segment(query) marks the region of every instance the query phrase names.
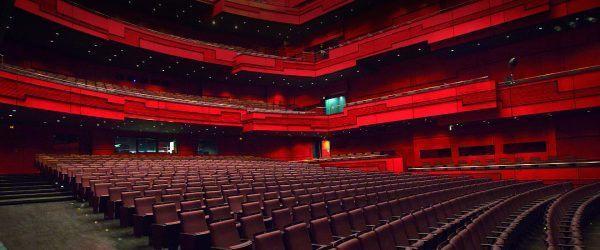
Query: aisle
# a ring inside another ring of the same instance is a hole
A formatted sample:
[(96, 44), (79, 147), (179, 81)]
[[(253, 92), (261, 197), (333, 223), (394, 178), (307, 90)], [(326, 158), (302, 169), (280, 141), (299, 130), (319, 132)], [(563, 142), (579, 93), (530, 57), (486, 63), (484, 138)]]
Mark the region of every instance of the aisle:
[(147, 237), (137, 238), (132, 237), (132, 227), (120, 228), (118, 220), (103, 221), (103, 214), (92, 214), (92, 210), (84, 203), (67, 201), (69, 202), (59, 202), (0, 206), (0, 220), (3, 224), (0, 228), (0, 242), (8, 249), (81, 249), (85, 250), (108, 249), (150, 249)]

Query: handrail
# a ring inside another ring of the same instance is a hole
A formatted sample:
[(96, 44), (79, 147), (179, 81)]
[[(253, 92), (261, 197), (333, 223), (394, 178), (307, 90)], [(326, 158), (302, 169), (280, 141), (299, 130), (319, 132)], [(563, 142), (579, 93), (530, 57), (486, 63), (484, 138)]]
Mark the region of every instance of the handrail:
[(487, 75), (482, 77), (474, 78), (472, 79), (442, 84), (434, 86), (413, 90), (392, 94), (387, 95), (379, 97), (365, 99), (348, 103), (346, 106), (351, 106), (365, 103), (370, 102), (384, 100), (392, 98), (404, 96), (417, 94), (427, 92), (434, 90), (444, 89), (446, 88), (459, 86), (468, 84), (481, 81), (489, 79)]
[(411, 24), (415, 22), (420, 21), (438, 14), (452, 10), (457, 8), (462, 7), (480, 0), (469, 0), (444, 9), (439, 10), (435, 12), (422, 16), (397, 24), (392, 25), (376, 31), (368, 33), (352, 39), (331, 47), (325, 48), (325, 50), (330, 50), (338, 48), (361, 40), (365, 38), (371, 37), (375, 35), (381, 34), (390, 30), (403, 26)]
[[(227, 108), (241, 109), (250, 112), (265, 112), (272, 113), (295, 114), (310, 114), (310, 112), (289, 110), (282, 109), (278, 110), (265, 108), (250, 107), (241, 105), (222, 103), (218, 103), (200, 100), (182, 99), (172, 97), (156, 95), (134, 91), (107, 88), (103, 87), (91, 86), (91, 85), (75, 81), (71, 81), (52, 76), (29, 71), (29, 70), (13, 66), (5, 65), (3, 63), (0, 67), (12, 72), (42, 79), (47, 79), (60, 84), (88, 89), (96, 91), (101, 91), (107, 93), (112, 93), (133, 96), (166, 101), (189, 104)], [(191, 98), (203, 98), (200, 96), (189, 96)], [(80, 80), (83, 82), (89, 82), (85, 80)], [(183, 94), (177, 94), (179, 95), (188, 96)]]
[(556, 72), (535, 76), (520, 79), (511, 81), (506, 81), (498, 83), (498, 85), (507, 86), (512, 86), (520, 84), (543, 80), (564, 76), (566, 76), (580, 73), (589, 72), (600, 70), (600, 65), (595, 65), (568, 70)]
[(448, 170), (466, 170), (489, 169), (496, 169), (517, 168), (540, 167), (542, 166), (549, 167), (574, 166), (572, 165), (591, 165), (596, 166), (600, 165), (600, 161), (575, 161), (571, 162), (548, 162), (526, 163), (504, 164), (480, 165), (452, 166), (428, 167), (409, 167), (409, 172), (410, 170), (417, 171), (425, 171)]
[(201, 44), (213, 47), (231, 50), (236, 52), (240, 54), (260, 56), (288, 60), (293, 58), (282, 56), (263, 53), (259, 51), (253, 49), (230, 45), (199, 40), (188, 38), (183, 37), (176, 35), (167, 33), (153, 29), (148, 27), (137, 25), (121, 19), (103, 13), (98, 11), (68, 0), (63, 0), (74, 6), (85, 10), (101, 16), (105, 18), (117, 21), (134, 27), (143, 30), (170, 37), (175, 39), (184, 41), (192, 43)]
[[(303, 51), (303, 53), (308, 53), (312, 54), (312, 60), (304, 60), (303, 57), (296, 57), (282, 56), (263, 53), (252, 49), (224, 44), (192, 39), (159, 31), (146, 27), (130, 23), (130, 22), (117, 18), (108, 15), (98, 11), (68, 0), (63, 0), (77, 7), (101, 16), (105, 18), (115, 20), (137, 28), (176, 39), (192, 43), (202, 44), (213, 47), (231, 50), (243, 55), (260, 56), (269, 58), (273, 58), (285, 60), (292, 60), (316, 63), (315, 62), (328, 58), (319, 55), (317, 52)], [(368, 37), (383, 33), (392, 29), (413, 23), (433, 16), (445, 12), (470, 4), (479, 0), (470, 0), (465, 2), (422, 16), (397, 24), (387, 27), (377, 31), (366, 34), (350, 40), (344, 41), (343, 43), (323, 49), (324, 51), (328, 52), (333, 49), (345, 46)]]

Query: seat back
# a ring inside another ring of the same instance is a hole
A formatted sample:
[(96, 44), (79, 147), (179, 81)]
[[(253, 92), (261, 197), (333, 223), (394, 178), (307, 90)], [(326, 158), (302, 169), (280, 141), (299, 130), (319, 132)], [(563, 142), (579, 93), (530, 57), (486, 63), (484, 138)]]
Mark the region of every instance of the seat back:
[(311, 215), (312, 218), (315, 219), (324, 217), (328, 216), (327, 210), (325, 202), (317, 202), (319, 203), (314, 203), (310, 205)]
[(155, 203), (156, 202), (154, 197), (144, 197), (140, 198), (135, 198), (134, 201), (135, 206), (136, 214), (140, 216), (148, 215), (152, 215), (153, 213), (153, 207), (152, 207)]
[(135, 206), (134, 199), (137, 198), (141, 197), (142, 195), (140, 191), (133, 191), (129, 192), (122, 192), (121, 196), (123, 204), (123, 207), (133, 207)]
[(349, 217), (352, 228), (356, 231), (363, 231), (367, 229), (367, 225), (363, 214), (363, 210), (360, 208), (352, 210), (348, 213)]
[(230, 206), (225, 205), (224, 206), (214, 207), (213, 207), (209, 209), (211, 221), (215, 222), (216, 221), (232, 219), (233, 215), (229, 207)]
[(122, 200), (122, 192), (124, 192), (127, 190), (126, 187), (110, 187), (108, 191), (109, 191), (109, 197), (110, 201), (118, 201)]
[(325, 217), (326, 218), (315, 219), (317, 220), (312, 220), (310, 224), (310, 234), (313, 242), (317, 244), (323, 245), (327, 245), (333, 242), (334, 241), (332, 232), (331, 231), (330, 223), (329, 219)]
[(245, 196), (243, 195), (238, 195), (234, 196), (229, 196), (227, 199), (229, 206), (232, 212), (237, 213), (241, 213), (242, 211), (242, 203), (244, 202)]
[(388, 224), (386, 224), (375, 228), (375, 234), (376, 232), (378, 242), (381, 249), (394, 249), (396, 248), (396, 244), (393, 235), (392, 230), (392, 226)]
[(303, 206), (299, 206), (292, 208), (293, 218), (293, 222), (297, 223), (299, 222), (303, 222), (307, 224), (310, 223), (311, 217), (310, 211), (310, 207), (307, 205), (301, 205)]
[(342, 212), (331, 216), (332, 231), (333, 235), (340, 237), (347, 237), (351, 235), (352, 233), (352, 228), (349, 220), (348, 215), (346, 212)]
[(206, 220), (206, 216), (202, 210), (198, 210), (194, 211), (184, 212), (180, 214), (182, 222), (182, 233), (195, 234), (203, 232), (208, 232), (209, 230)]
[(291, 250), (312, 250), (312, 246), (308, 230), (307, 223), (300, 223), (295, 225), (284, 228), (284, 240), (286, 249)]
[(199, 200), (203, 199), (203, 193), (201, 192), (188, 192), (190, 193), (185, 193), (184, 196), (185, 200)]
[(166, 224), (170, 223), (179, 222), (179, 219), (176, 205), (173, 203), (169, 203), (165, 204), (155, 205), (153, 207), (153, 211), (155, 218), (156, 224)]
[(209, 226), (210, 233), (211, 237), (211, 241), (212, 245), (217, 247), (226, 248), (240, 243), (240, 238), (238, 232), (236, 228), (236, 224), (234, 219), (229, 219), (231, 220), (226, 220), (218, 222), (212, 223)]
[(98, 197), (103, 196), (108, 196), (109, 194), (109, 187), (113, 186), (112, 185), (111, 183), (94, 183), (94, 196)]
[(272, 217), (273, 227), (276, 229), (282, 230), (286, 227), (292, 224), (293, 222), (292, 210), (289, 208), (282, 208), (284, 209), (280, 209), (272, 211)]
[(255, 236), (253, 241), (254, 245), (254, 250), (285, 250), (285, 247), (283, 237), (283, 232), (278, 230), (275, 231), (261, 234)]
[(203, 208), (203, 204), (202, 200), (191, 200), (189, 201), (183, 201), (180, 203), (181, 209), (181, 211), (186, 212), (188, 211), (199, 210)]
[[(352, 238), (354, 239), (351, 239), (342, 243), (336, 247), (336, 249), (341, 250), (362, 250), (361, 244), (359, 240), (356, 238)], [(391, 248), (394, 249), (396, 248)]]
[(255, 235), (260, 234), (266, 232), (266, 228), (262, 215), (258, 214), (254, 215), (243, 217), (240, 219), (242, 231), (242, 236), (247, 239), (252, 239)]
[(260, 202), (256, 201), (254, 202), (250, 202), (242, 203), (242, 214), (245, 216), (255, 214), (261, 214), (262, 212), (260, 205)]
[(369, 231), (358, 236), (359, 242), (360, 240), (361, 248), (364, 250), (379, 250), (381, 249), (379, 245), (376, 233), (373, 231)]
[(269, 200), (265, 200), (264, 203), (264, 211), (265, 215), (270, 217), (272, 211), (278, 209), (282, 207), (281, 203), (280, 203), (279, 199), (273, 199)]

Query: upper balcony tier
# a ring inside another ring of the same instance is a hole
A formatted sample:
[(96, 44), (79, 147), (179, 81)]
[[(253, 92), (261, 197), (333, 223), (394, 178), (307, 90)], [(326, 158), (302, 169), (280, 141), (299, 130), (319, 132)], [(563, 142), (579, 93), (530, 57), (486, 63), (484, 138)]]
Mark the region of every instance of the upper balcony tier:
[(136, 119), (206, 125), (215, 125), (241, 128), (245, 131), (304, 132), (326, 133), (382, 124), (420, 119), (497, 119), (600, 107), (600, 66), (596, 65), (520, 79), (513, 82), (499, 83), (484, 77), (399, 93), (380, 98), (351, 103), (340, 114), (328, 115), (317, 113), (258, 107), (245, 101), (227, 102), (223, 100), (168, 93), (152, 92), (135, 89), (118, 88), (112, 85), (55, 75), (5, 65), (0, 70), (0, 103), (69, 114), (115, 120)]
[(424, 44), (433, 49), (444, 47), (443, 42), (488, 30), (494, 27), (508, 26), (518, 20), (536, 22), (557, 18), (596, 8), (597, 4), (592, 1), (579, 0), (556, 2), (546, 0), (526, 1), (501, 1), (479, 0), (402, 23), (346, 42), (321, 53), (305, 55), (299, 58), (270, 55), (242, 48), (190, 39), (153, 30), (103, 15), (61, 0), (15, 0), (15, 6), (25, 11), (84, 33), (100, 38), (173, 56), (231, 67), (231, 73), (250, 72), (307, 77), (319, 77), (355, 67), (360, 60), (417, 44)]
[(221, 13), (227, 13), (267, 21), (276, 22), (299, 25), (309, 21), (353, 2), (355, 0), (276, 0), (258, 1), (236, 0), (198, 0), (198, 1), (213, 5), (213, 15), (217, 15)]

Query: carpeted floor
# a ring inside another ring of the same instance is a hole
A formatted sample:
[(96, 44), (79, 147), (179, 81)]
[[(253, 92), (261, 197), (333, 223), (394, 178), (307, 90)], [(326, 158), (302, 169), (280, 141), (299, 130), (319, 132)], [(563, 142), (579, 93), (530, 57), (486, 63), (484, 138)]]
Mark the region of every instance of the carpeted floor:
[(0, 250), (2, 245), (10, 250), (15, 249), (76, 249), (83, 250), (106, 249), (153, 249), (148, 244), (148, 237), (135, 238), (132, 234), (132, 227), (120, 228), (118, 220), (105, 221), (102, 214), (93, 214), (91, 209), (84, 203), (70, 201), (46, 203), (0, 206)]
[[(68, 201), (70, 202), (61, 202), (0, 206), (0, 250), (7, 249), (45, 249), (49, 250), (70, 249), (86, 250), (105, 249), (152, 249), (148, 244), (148, 237), (136, 238), (132, 236), (132, 227), (120, 228), (118, 220), (105, 221), (102, 214), (93, 214), (91, 209), (84, 203)], [(542, 224), (532, 229), (519, 249), (545, 249)], [(586, 249), (600, 249), (600, 215), (593, 219), (586, 231)]]

